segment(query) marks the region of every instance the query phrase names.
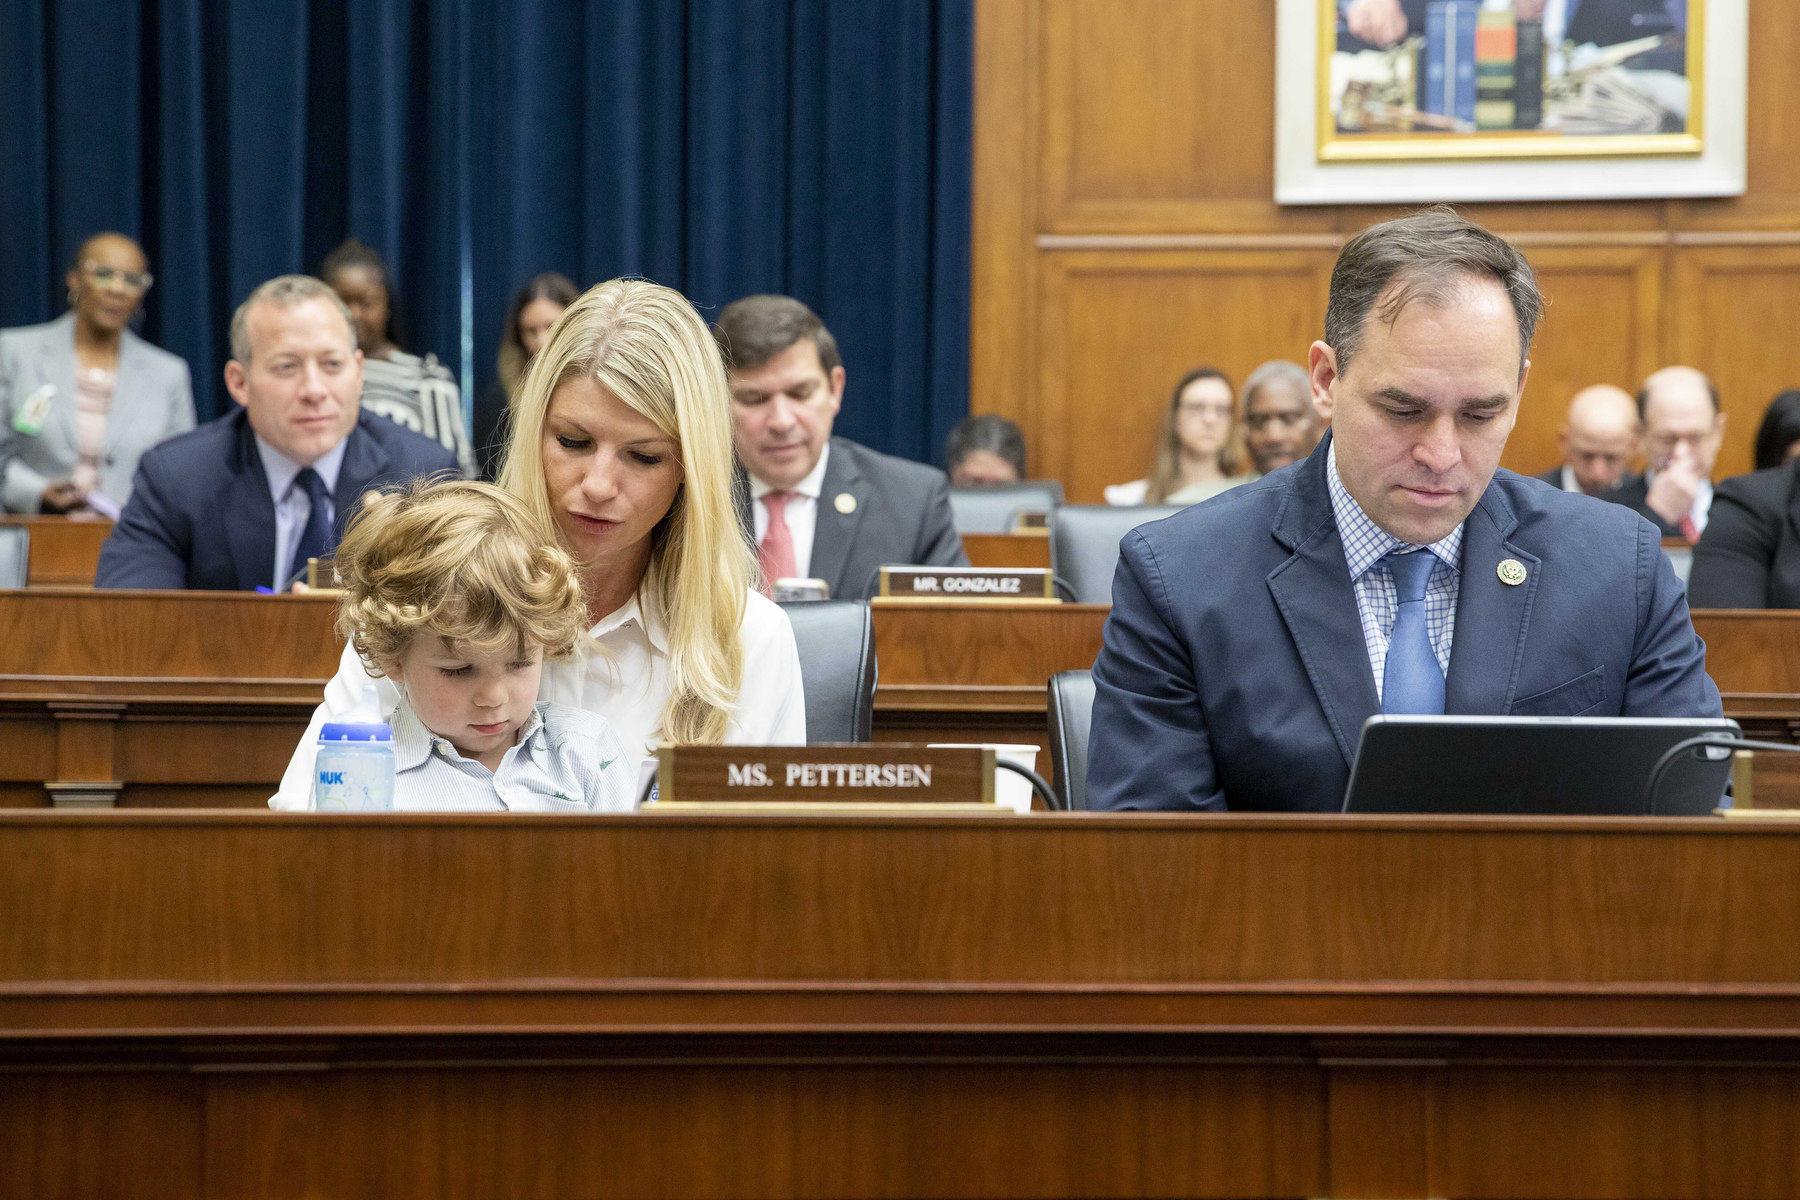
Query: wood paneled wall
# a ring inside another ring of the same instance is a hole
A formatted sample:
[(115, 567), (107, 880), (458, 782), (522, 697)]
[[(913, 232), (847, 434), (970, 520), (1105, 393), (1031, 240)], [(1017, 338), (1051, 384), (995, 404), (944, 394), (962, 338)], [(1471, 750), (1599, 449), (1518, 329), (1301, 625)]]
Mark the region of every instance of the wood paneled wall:
[[(1144, 475), (1154, 428), (1173, 382), (1185, 368), (1209, 362), (1239, 378), (1268, 357), (1303, 358), (1321, 329), (1330, 268), (1345, 237), (1400, 210), (1365, 206), (1281, 207), (1273, 203), (1274, 3), (1236, 0), (978, 0), (972, 409), (1017, 419), (1028, 435), (1034, 474), (1062, 478), (1073, 501), (1096, 501), (1103, 485)], [(1550, 299), (1520, 420), (1505, 465), (1534, 472), (1554, 463), (1561, 413), (1576, 387), (1609, 381), (1631, 389), (1656, 366), (1685, 361), (1713, 375), (1730, 416), (1719, 475), (1748, 470), (1754, 426), (1775, 391), (1800, 384), (1800, 341), (1784, 334), (1800, 317), (1800, 109), (1787, 89), (1792, 64), (1800, 61), (1800, 4), (1751, 4), (1750, 193), (1725, 201), (1470, 205), (1469, 214), (1527, 249)]]

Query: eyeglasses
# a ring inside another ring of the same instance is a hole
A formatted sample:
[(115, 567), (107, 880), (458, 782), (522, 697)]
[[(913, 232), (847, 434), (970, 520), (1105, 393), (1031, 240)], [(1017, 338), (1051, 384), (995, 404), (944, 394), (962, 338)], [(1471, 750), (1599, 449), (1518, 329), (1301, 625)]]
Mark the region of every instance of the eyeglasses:
[(100, 287), (111, 287), (116, 284), (126, 290), (141, 292), (146, 291), (153, 285), (154, 277), (150, 272), (132, 272), (89, 261), (83, 263), (83, 269)]

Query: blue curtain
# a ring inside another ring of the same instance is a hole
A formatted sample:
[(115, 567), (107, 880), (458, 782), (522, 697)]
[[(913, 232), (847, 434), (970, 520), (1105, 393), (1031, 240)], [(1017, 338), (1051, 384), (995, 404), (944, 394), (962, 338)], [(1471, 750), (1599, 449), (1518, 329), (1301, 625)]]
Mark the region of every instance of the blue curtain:
[(393, 265), (408, 349), (434, 352), (479, 393), (490, 381), (500, 323), (511, 294), (536, 272), (559, 269), (583, 284), (626, 273), (677, 286), (710, 316), (735, 297), (764, 290), (794, 294), (818, 310), (841, 342), (850, 382), (838, 431), (892, 454), (938, 460), (946, 431), (966, 413), (974, 0), (253, 0), (0, 0), (0, 268), (0, 325), (42, 322), (63, 310), (63, 271), (88, 233), (117, 228), (144, 243), (158, 281), (147, 302), (143, 334), (191, 361), (203, 417), (228, 402), (219, 383), (230, 311), (260, 281), (285, 271), (314, 271), (329, 248), (351, 234), (382, 250)]

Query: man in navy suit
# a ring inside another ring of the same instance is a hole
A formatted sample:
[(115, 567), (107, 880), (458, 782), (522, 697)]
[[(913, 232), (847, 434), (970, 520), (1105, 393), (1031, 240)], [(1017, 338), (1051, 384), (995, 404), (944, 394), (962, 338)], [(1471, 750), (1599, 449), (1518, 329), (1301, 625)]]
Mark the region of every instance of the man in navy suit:
[(1324, 338), (1310, 347), (1312, 397), (1333, 430), (1308, 459), (1125, 536), (1095, 681), (1088, 806), (1105, 809), (1337, 811), (1364, 721), (1375, 713), (1719, 717), (1722, 705), (1656, 529), (1630, 510), (1496, 469), (1526, 382), (1529, 345), (1543, 304), (1530, 267), (1514, 247), (1441, 208), (1374, 226), (1347, 243), (1333, 271)]
[(128, 504), (102, 550), (95, 583), (104, 588), (251, 590), (259, 586), (284, 591), (304, 577), (307, 559), (329, 555), (363, 492), (456, 468), (455, 457), (436, 442), (360, 411), (362, 358), (344, 302), (319, 279), (285, 275), (259, 286), (236, 312), (231, 327), (232, 358), (223, 375), (238, 408), (229, 415), (159, 444), (141, 458)]

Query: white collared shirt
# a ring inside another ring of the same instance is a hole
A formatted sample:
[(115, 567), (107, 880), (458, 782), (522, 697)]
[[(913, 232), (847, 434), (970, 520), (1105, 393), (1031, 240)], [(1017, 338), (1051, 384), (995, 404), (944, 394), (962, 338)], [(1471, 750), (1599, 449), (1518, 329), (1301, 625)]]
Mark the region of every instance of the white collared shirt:
[(1580, 485), (1571, 466), (1564, 464), (1561, 469), (1560, 478), (1561, 490), (1566, 493), (1583, 494), (1584, 490)]
[[(635, 762), (649, 755), (661, 741), (660, 722), (672, 689), (666, 629), (647, 587), (590, 629), (592, 644), (574, 661), (544, 663), (538, 699), (581, 708), (604, 717)], [(760, 593), (749, 592), (740, 631), (744, 659), (741, 689), (727, 726), (726, 745), (804, 745), (806, 741), (805, 705), (798, 655), (790, 622), (780, 608)], [(378, 710), (386, 717), (397, 708), (400, 694), (388, 678), (370, 675), (352, 646), (347, 645), (339, 666), (290, 761), (277, 794), (268, 802), (275, 809), (303, 811), (311, 807), (313, 765), (320, 729), (326, 721), (355, 707), (365, 687), (376, 688)]]
[[(1338, 473), (1334, 442), (1328, 451), (1327, 478), (1329, 492), (1359, 612), (1367, 654), (1371, 663), (1378, 700), (1384, 688), (1385, 661), (1398, 611), (1397, 588), (1386, 556), (1393, 550), (1408, 545), (1379, 527), (1347, 490)], [(1440, 667), (1447, 675), (1453, 642), (1456, 604), (1459, 595), (1461, 550), (1466, 520), (1443, 539), (1422, 549), (1436, 556), (1425, 594), (1427, 634)]]
[(396, 811), (620, 812), (634, 808), (639, 757), (628, 754), (606, 721), (596, 713), (540, 700), (495, 770), (462, 755), (449, 740), (433, 733), (418, 718), (408, 702), (402, 701), (392, 717), (395, 782), (393, 806)]
[[(293, 556), (311, 512), (311, 502), (305, 490), (295, 484), (302, 467), (256, 435), (255, 441), (264, 469), (275, 511), (275, 555), (271, 585), (276, 591), (285, 591), (293, 581), (289, 576)], [(326, 522), (335, 522), (334, 495), (347, 444), (347, 437), (311, 465), (326, 487)]]
[[(831, 446), (827, 442), (815, 466), (794, 488), (784, 510), (784, 520), (790, 531), (794, 547), (796, 576), (803, 578), (810, 576), (811, 558), (817, 524), (818, 507)], [(760, 545), (767, 531), (769, 520), (768, 507), (761, 502), (763, 497), (776, 489), (752, 475), (750, 479), (752, 512), (756, 542)]]
[[(1694, 499), (1690, 514), (1698, 532), (1704, 533), (1708, 523), (1710, 508), (1713, 498), (1713, 486), (1708, 478), (1702, 478), (1696, 486)], [(1646, 492), (1654, 485), (1655, 477), (1654, 473), (1646, 472), (1645, 480)]]

